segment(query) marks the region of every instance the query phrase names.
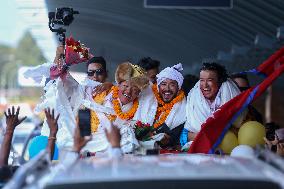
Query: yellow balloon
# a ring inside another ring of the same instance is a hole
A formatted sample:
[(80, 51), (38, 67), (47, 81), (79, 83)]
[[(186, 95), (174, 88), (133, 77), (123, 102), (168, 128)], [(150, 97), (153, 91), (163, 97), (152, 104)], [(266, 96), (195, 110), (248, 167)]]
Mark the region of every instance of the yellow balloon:
[(254, 148), (257, 144), (262, 145), (264, 144), (265, 131), (265, 127), (260, 123), (256, 121), (248, 121), (241, 126), (238, 133), (238, 141), (240, 145), (248, 145)]
[(228, 131), (225, 135), (220, 145), (219, 146), (225, 154), (230, 154), (233, 149), (237, 146), (238, 146), (238, 140), (236, 136), (232, 131)]
[(248, 111), (248, 109), (245, 109), (237, 118), (233, 123), (232, 125), (236, 128), (240, 128), (247, 115)]

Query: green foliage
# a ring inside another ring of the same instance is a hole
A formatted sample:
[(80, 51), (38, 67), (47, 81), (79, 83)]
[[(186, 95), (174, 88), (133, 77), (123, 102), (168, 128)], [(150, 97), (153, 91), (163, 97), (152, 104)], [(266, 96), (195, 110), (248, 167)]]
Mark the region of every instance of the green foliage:
[(18, 46), (15, 52), (15, 57), (17, 60), (21, 60), (21, 64), (24, 65), (37, 65), (41, 64), (45, 62), (45, 59), (41, 51), (37, 45), (35, 41), (29, 31), (27, 31), (23, 36), (21, 40), (19, 41)]

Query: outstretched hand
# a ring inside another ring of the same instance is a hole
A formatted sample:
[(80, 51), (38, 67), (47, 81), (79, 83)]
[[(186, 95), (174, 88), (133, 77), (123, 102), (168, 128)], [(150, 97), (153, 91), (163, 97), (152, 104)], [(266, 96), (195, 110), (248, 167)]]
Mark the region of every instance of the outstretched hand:
[(44, 110), (46, 117), (47, 123), (50, 130), (50, 135), (52, 136), (56, 136), (58, 129), (58, 124), (57, 124), (60, 114), (57, 115), (55, 119), (54, 110), (53, 108), (50, 112), (50, 108), (48, 108)]
[(92, 95), (95, 96), (101, 93), (106, 92), (108, 93), (111, 89), (113, 86), (114, 85), (110, 82), (105, 82), (100, 85), (96, 86), (92, 92)]
[(7, 127), (6, 128), (6, 132), (11, 132), (13, 133), (15, 128), (20, 124), (26, 119), (26, 116), (20, 119), (19, 120), (19, 115), (20, 107), (17, 107), (17, 109), (15, 112), (15, 108), (13, 105), (12, 108), (8, 108), (8, 111), (6, 112), (4, 112), (6, 119), (6, 123)]

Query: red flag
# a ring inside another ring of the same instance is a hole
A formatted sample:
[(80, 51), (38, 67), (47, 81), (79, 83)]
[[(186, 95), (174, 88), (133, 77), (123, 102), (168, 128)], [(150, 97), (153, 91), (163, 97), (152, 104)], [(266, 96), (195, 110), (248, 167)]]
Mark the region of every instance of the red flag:
[[(189, 153), (214, 153), (215, 149), (221, 142), (224, 136), (234, 121), (249, 104), (260, 96), (274, 80), (282, 74), (284, 70), (284, 58), (279, 58), (281, 59), (277, 61), (280, 63), (276, 70), (275, 68), (272, 73), (266, 72), (268, 76), (262, 83), (243, 92), (220, 107), (220, 109), (218, 110), (202, 124), (201, 129), (192, 144), (188, 152)], [(270, 62), (270, 65), (273, 65), (273, 63)], [(268, 62), (266, 61), (264, 64)], [(262, 68), (266, 66), (260, 67)]]
[(283, 65), (283, 60), (280, 59), (283, 59), (284, 51), (284, 47), (283, 47), (281, 48), (273, 54), (265, 61), (255, 69), (246, 72), (248, 72), (255, 73), (261, 75), (268, 76), (274, 72), (282, 63)]

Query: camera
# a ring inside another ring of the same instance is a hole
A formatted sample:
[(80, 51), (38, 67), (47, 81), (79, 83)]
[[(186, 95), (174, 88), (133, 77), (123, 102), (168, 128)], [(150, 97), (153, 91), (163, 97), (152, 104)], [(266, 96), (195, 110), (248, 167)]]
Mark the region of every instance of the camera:
[(49, 12), (49, 18), (53, 24), (55, 24), (67, 26), (71, 24), (74, 19), (74, 14), (79, 14), (79, 12), (74, 10), (73, 9), (73, 8), (64, 7), (62, 8), (56, 8), (56, 11), (54, 12)]
[(65, 46), (65, 37), (66, 29), (62, 27), (56, 27), (56, 25), (63, 26), (69, 26), (72, 22), (74, 19), (74, 14), (79, 14), (79, 12), (74, 10), (72, 9), (74, 8), (63, 7), (61, 8), (56, 8), (56, 11), (54, 12), (50, 12), (48, 13), (49, 23), (49, 28), (52, 32), (56, 32), (56, 33), (58, 36), (60, 42)]

